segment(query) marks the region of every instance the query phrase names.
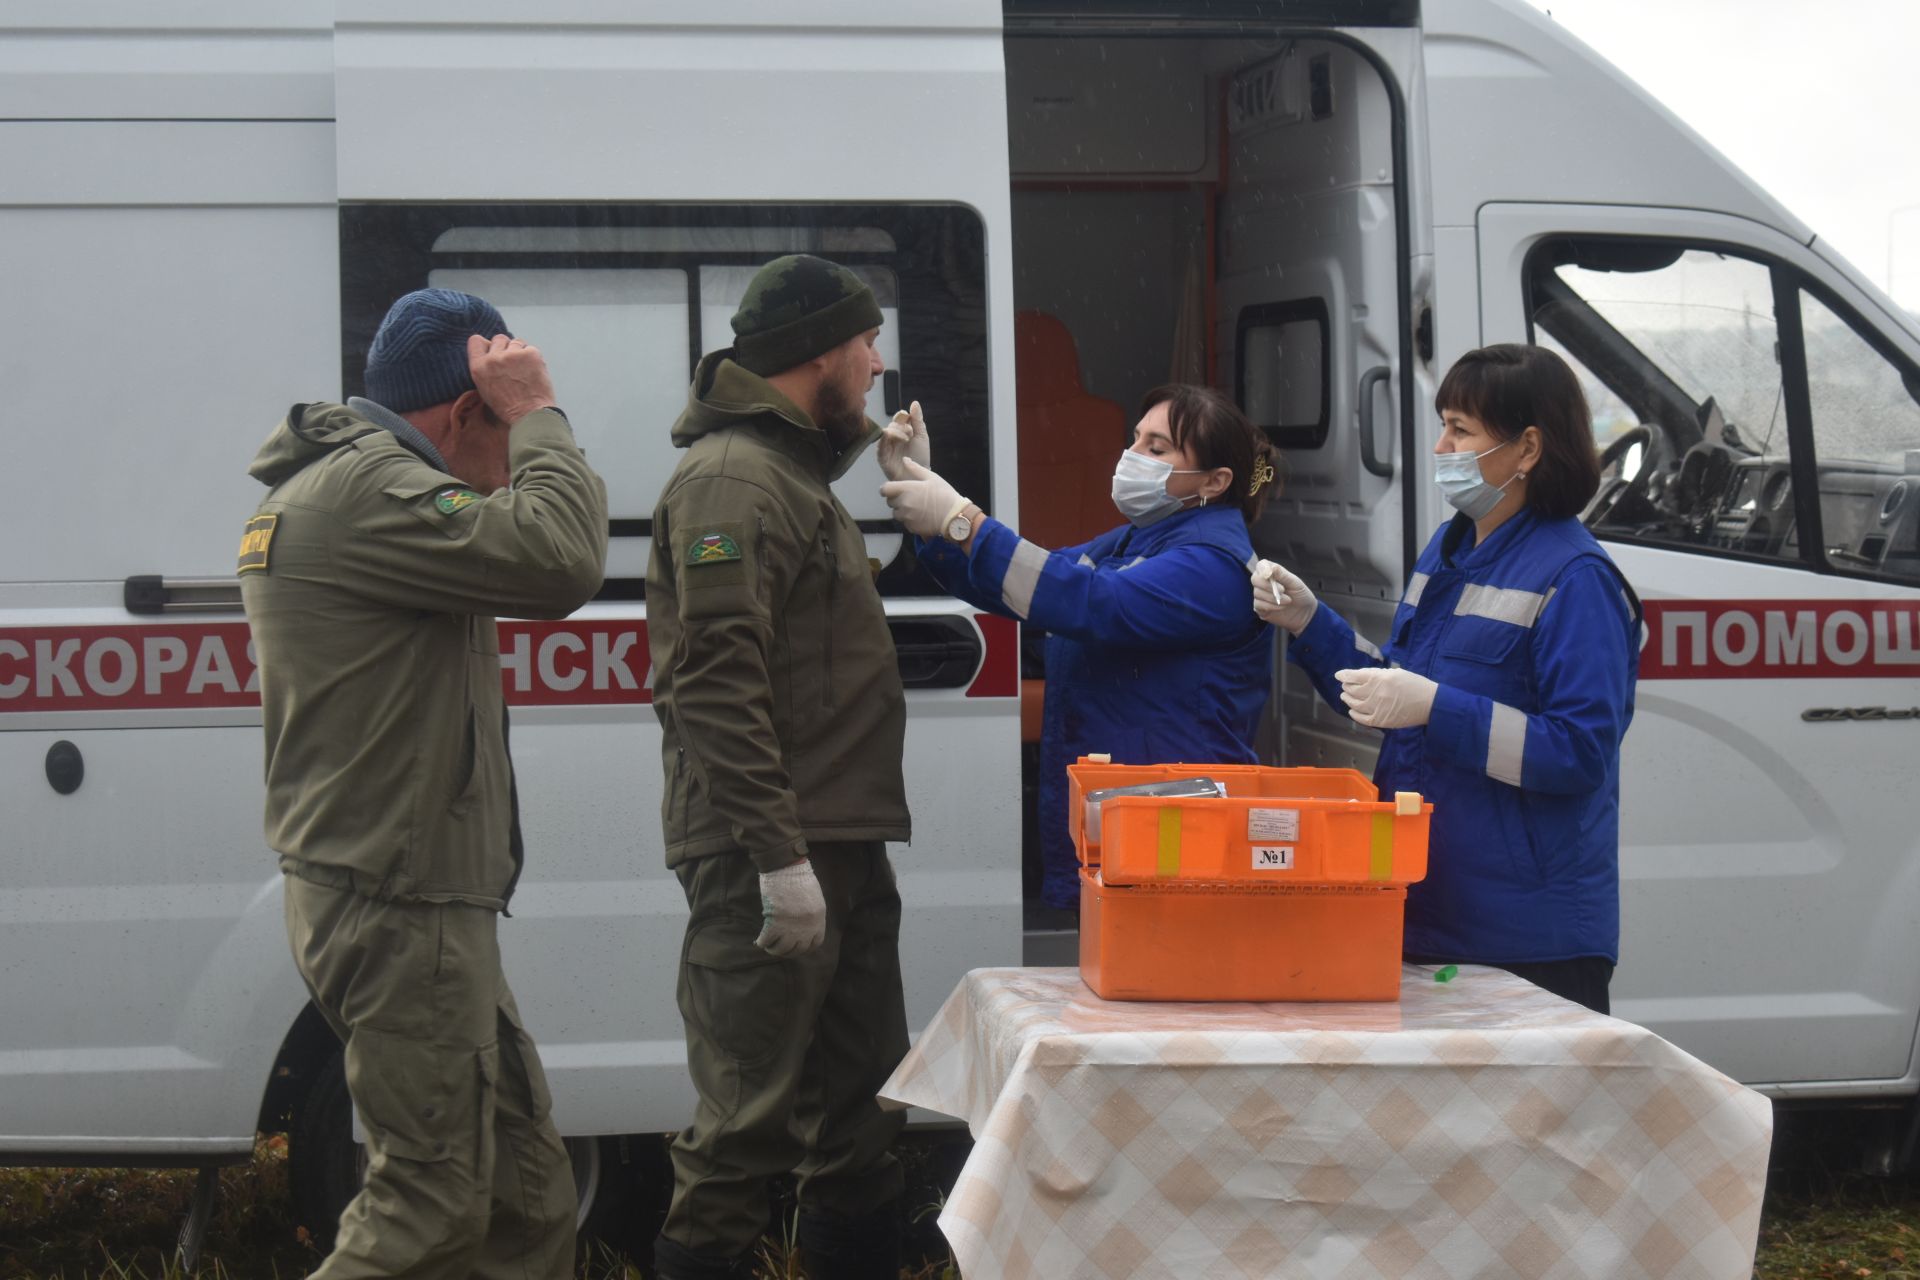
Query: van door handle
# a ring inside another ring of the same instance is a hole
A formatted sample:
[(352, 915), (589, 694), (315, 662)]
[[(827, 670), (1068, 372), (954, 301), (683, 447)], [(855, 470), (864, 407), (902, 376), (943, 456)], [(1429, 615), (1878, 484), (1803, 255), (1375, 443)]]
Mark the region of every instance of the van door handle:
[(896, 659), (902, 684), (907, 689), (964, 688), (971, 682), (982, 658), (980, 638), (973, 624), (963, 617), (940, 615), (929, 617), (889, 617), (888, 622), (896, 652)]
[(1391, 369), (1384, 365), (1366, 371), (1359, 380), (1358, 423), (1362, 464), (1367, 472), (1384, 479), (1392, 479), (1393, 467), (1391, 461), (1382, 459), (1375, 451), (1374, 417), (1373, 406), (1375, 387), (1391, 378)]
[(168, 578), (158, 575), (135, 575), (127, 578), (123, 585), (123, 604), (127, 612), (138, 615), (152, 615), (172, 613), (238, 612), (242, 607), (238, 578)]

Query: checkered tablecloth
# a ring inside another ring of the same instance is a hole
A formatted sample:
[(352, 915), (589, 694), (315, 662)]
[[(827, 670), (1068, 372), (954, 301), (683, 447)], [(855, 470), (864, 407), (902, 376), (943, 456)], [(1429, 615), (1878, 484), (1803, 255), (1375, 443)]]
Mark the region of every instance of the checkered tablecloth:
[(1426, 967), (1406, 966), (1399, 1004), (1162, 1004), (1102, 1002), (1068, 969), (987, 969), (969, 973), (883, 1089), (882, 1098), (964, 1118), (976, 1144), (938, 1222), (967, 1278), (1339, 1277), (1343, 1280), (1484, 1277), (1749, 1280), (1772, 1129), (1770, 1102), (1636, 1025), (1596, 1015), (1498, 970), (1466, 966), (1445, 986)]

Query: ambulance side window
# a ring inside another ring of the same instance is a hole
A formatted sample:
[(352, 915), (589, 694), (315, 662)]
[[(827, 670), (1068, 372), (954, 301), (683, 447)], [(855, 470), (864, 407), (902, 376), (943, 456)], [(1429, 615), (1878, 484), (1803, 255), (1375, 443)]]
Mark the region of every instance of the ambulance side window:
[[(847, 265), (874, 289), (884, 320), (877, 344), (888, 371), (869, 394), (868, 415), (881, 420), (903, 399), (922, 399), (935, 429), (935, 462), (949, 481), (992, 509), (987, 373), (984, 230), (976, 213), (956, 205), (654, 205), (606, 204), (345, 205), (341, 210), (342, 381), (348, 395), (360, 393), (367, 348), (387, 305), (409, 290), (434, 285), (478, 294), (495, 303), (511, 330), (543, 349), (577, 438), (608, 486), (611, 519), (606, 598), (642, 596), (655, 501), (680, 457), (669, 430), (686, 404), (691, 376), (702, 354), (732, 345), (730, 319), (758, 266), (785, 253), (813, 253)], [(877, 490), (882, 478), (870, 451), (835, 483), (835, 492), (866, 535), (868, 557), (884, 565), (877, 582), (888, 595), (936, 594), (939, 590), (916, 565)]]
[(1798, 294), (1806, 354), (1810, 414), (1818, 468), (1822, 540), (1827, 561), (1839, 568), (1910, 582), (1920, 578), (1920, 377), (1872, 345), (1861, 328), (1804, 287)]
[(1560, 238), (1544, 242), (1528, 256), (1527, 285), (1534, 340), (1566, 357), (1587, 394), (1603, 464), (1602, 485), (1585, 519), (1602, 536), (1716, 554), (1799, 560), (1774, 267), (1725, 248), (1654, 240)]
[(1526, 287), (1534, 340), (1566, 357), (1586, 390), (1605, 467), (1601, 489), (1585, 517), (1605, 537), (1722, 555), (1793, 562), (1844, 574), (1911, 583), (1920, 579), (1920, 371), (1799, 270), (1729, 246), (1650, 239), (1559, 237), (1541, 242), (1528, 256)]

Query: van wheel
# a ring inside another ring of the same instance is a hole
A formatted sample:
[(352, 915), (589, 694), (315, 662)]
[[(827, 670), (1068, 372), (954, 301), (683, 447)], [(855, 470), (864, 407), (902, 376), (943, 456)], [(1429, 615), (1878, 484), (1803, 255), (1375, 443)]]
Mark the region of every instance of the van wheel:
[(314, 1245), (323, 1253), (331, 1250), (340, 1214), (365, 1182), (366, 1157), (364, 1147), (352, 1141), (352, 1105), (344, 1077), (344, 1055), (336, 1050), (321, 1063), (306, 1091), (294, 1108), (289, 1127), (289, 1190), (297, 1225), (305, 1228)]
[[(352, 1101), (345, 1082), (343, 1054), (335, 1052), (325, 1060), (293, 1114), (289, 1128), (289, 1189), (296, 1222), (306, 1229), (315, 1247), (323, 1253), (331, 1250), (340, 1216), (363, 1185), (367, 1167), (366, 1148), (352, 1139)], [(578, 1198), (576, 1229), (585, 1226), (604, 1188), (601, 1138), (564, 1138)]]

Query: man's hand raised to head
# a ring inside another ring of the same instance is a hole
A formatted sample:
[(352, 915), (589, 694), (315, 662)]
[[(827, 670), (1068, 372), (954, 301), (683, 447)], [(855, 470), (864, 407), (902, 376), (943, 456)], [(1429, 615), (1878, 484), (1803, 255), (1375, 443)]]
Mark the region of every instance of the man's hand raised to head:
[(475, 334), (468, 338), (469, 367), (476, 391), (496, 417), (511, 425), (532, 413), (555, 405), (556, 401), (550, 377), (544, 358), (538, 349), (519, 339), (497, 334), (490, 339)]

